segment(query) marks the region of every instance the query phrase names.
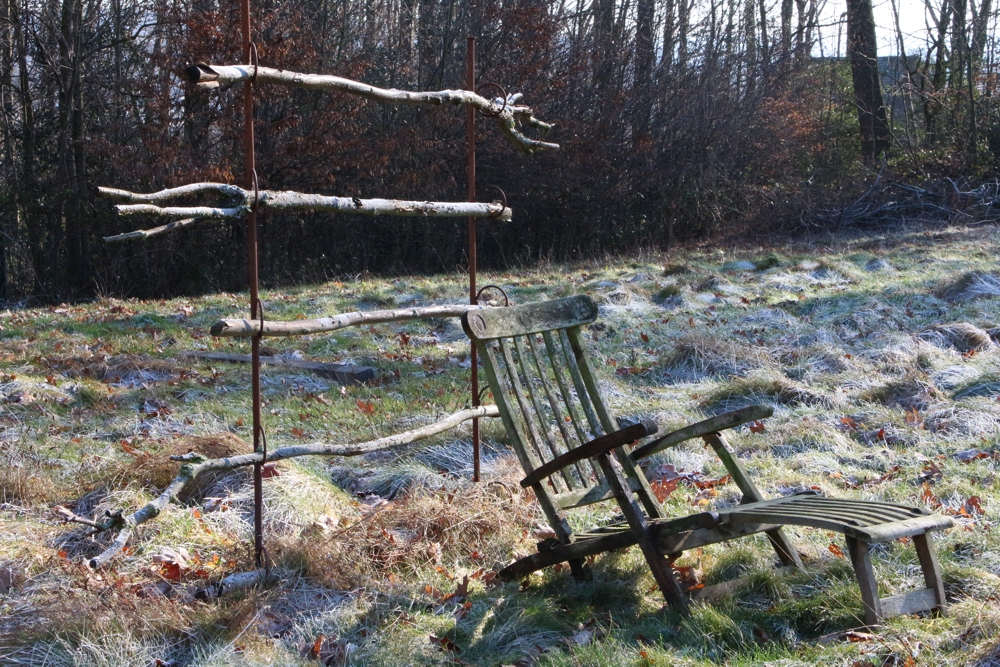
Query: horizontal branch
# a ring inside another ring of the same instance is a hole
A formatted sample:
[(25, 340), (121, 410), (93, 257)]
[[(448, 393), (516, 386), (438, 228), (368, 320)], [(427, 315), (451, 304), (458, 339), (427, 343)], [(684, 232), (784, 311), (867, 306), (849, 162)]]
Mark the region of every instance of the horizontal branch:
[(458, 317), (467, 312), (482, 307), (464, 304), (445, 305), (389, 310), (363, 311), (340, 314), (322, 318), (288, 321), (264, 321), (262, 332), (259, 320), (235, 319), (220, 320), (212, 326), (210, 332), (213, 337), (254, 337), (259, 335), (267, 337), (296, 336), (333, 331), (350, 326), (443, 317)]
[[(247, 216), (251, 209), (254, 193), (232, 185), (217, 183), (197, 183), (146, 194), (111, 188), (98, 187), (97, 195), (126, 202), (115, 206), (120, 215), (142, 215), (180, 219), (175, 222), (151, 229), (134, 231), (104, 238), (108, 242), (144, 238), (185, 227), (202, 220), (237, 219)], [(372, 215), (423, 217), (471, 217), (492, 218), (508, 221), (512, 219), (512, 211), (499, 203), (417, 201), (328, 196), (287, 191), (265, 191), (258, 192), (257, 211), (269, 210), (287, 212), (322, 211)], [(211, 193), (225, 198), (227, 206), (163, 206), (157, 205), (179, 197)]]
[[(111, 515), (108, 521), (97, 526), (100, 530), (96, 531), (117, 529), (118, 533), (110, 545), (100, 554), (89, 561), (90, 568), (96, 569), (105, 565), (124, 548), (136, 527), (157, 517), (171, 501), (177, 501), (187, 487), (205, 472), (236, 469), (263, 462), (263, 454), (258, 452), (215, 459), (207, 459), (196, 451), (170, 458), (182, 463), (178, 474), (157, 497), (129, 516)], [(496, 406), (481, 406), (458, 411), (439, 421), (419, 428), (367, 442), (351, 444), (338, 444), (316, 443), (286, 446), (267, 453), (267, 462), (275, 462), (296, 457), (321, 455), (350, 457), (387, 449), (415, 442), (448, 431), (469, 420), (482, 417), (497, 417), (499, 413)]]
[(531, 153), (537, 150), (558, 150), (560, 145), (527, 137), (516, 128), (518, 120), (547, 134), (553, 126), (536, 118), (531, 108), (517, 103), (521, 98), (521, 94), (510, 95), (506, 100), (498, 99), (490, 100), (470, 91), (460, 90), (425, 91), (410, 91), (380, 88), (352, 80), (331, 75), (306, 74), (265, 67), (256, 68), (252, 65), (212, 66), (200, 63), (186, 67), (186, 74), (189, 80), (203, 87), (216, 87), (220, 85), (254, 80), (258, 83), (266, 83), (306, 89), (334, 91), (355, 95), (375, 102), (408, 105), (453, 105), (468, 104), (480, 110), (484, 115), (494, 118), (501, 130), (510, 142), (525, 152)]

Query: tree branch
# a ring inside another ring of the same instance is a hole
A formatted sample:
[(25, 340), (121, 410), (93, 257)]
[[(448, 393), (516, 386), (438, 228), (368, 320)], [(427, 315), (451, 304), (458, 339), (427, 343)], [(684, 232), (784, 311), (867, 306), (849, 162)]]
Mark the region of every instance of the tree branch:
[[(263, 454), (258, 452), (215, 459), (207, 459), (196, 451), (170, 458), (182, 463), (177, 476), (157, 497), (129, 516), (112, 515), (112, 520), (103, 524), (96, 523), (95, 532), (117, 528), (119, 532), (111, 544), (100, 554), (89, 561), (89, 566), (94, 569), (104, 566), (124, 548), (136, 527), (157, 517), (171, 501), (176, 501), (185, 489), (203, 473), (211, 471), (230, 470), (263, 462)], [(367, 442), (343, 445), (316, 443), (286, 446), (267, 453), (267, 462), (275, 462), (295, 457), (321, 455), (351, 457), (412, 443), (449, 430), (470, 419), (499, 416), (497, 406), (481, 406), (458, 411), (439, 421), (419, 428)]]
[(189, 80), (203, 87), (212, 87), (255, 79), (259, 83), (268, 83), (298, 88), (326, 90), (347, 93), (377, 102), (410, 105), (450, 105), (470, 104), (487, 116), (495, 118), (500, 129), (509, 141), (526, 153), (531, 153), (537, 150), (559, 150), (558, 144), (532, 139), (518, 130), (517, 121), (542, 130), (546, 135), (553, 126), (535, 118), (531, 107), (515, 104), (523, 97), (520, 93), (509, 95), (507, 100), (499, 99), (489, 100), (471, 91), (457, 90), (428, 91), (424, 92), (380, 88), (352, 80), (330, 75), (306, 74), (250, 65), (214, 66), (199, 63), (187, 67), (185, 71)]
[[(115, 206), (120, 215), (143, 215), (180, 219), (163, 226), (106, 237), (105, 241), (110, 242), (149, 237), (182, 228), (201, 220), (238, 219), (247, 215), (252, 208), (254, 193), (233, 185), (217, 183), (197, 183), (146, 194), (111, 188), (98, 187), (97, 195), (126, 202)], [(373, 215), (441, 217), (472, 217), (493, 218), (508, 221), (512, 218), (512, 211), (499, 203), (451, 202), (415, 201), (328, 196), (287, 191), (262, 190), (258, 194), (257, 210), (294, 211), (326, 211)], [(180, 197), (207, 193), (218, 194), (226, 199), (225, 207), (197, 206), (159, 206), (158, 204)]]
[(217, 337), (294, 336), (333, 331), (350, 326), (439, 317), (459, 317), (466, 312), (482, 308), (478, 306), (460, 304), (443, 305), (402, 309), (355, 312), (335, 315), (321, 318), (289, 321), (265, 321), (263, 331), (258, 320), (234, 319), (220, 320), (211, 327), (210, 334)]

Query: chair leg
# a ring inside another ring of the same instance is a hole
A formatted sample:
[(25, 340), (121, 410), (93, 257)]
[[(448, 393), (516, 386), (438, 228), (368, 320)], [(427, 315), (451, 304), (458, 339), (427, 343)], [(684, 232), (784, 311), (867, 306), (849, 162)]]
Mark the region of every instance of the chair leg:
[(870, 545), (855, 538), (846, 537), (848, 549), (855, 571), (865, 609), (865, 623), (869, 626), (875, 626), (880, 624), (883, 616), (874, 571), (870, 557)]
[(937, 604), (936, 613), (943, 614), (946, 610), (946, 603), (943, 582), (940, 569), (934, 549), (930, 532), (914, 536), (912, 538), (922, 569), (927, 588), (934, 591)]
[(668, 605), (685, 615), (689, 613), (688, 601), (663, 553), (651, 534), (641, 511), (615, 462), (605, 453), (596, 457), (607, 481), (638, 543), (655, 579)]
[(793, 566), (800, 570), (804, 568), (803, 564), (796, 550), (781, 528), (778, 528), (765, 532), (774, 549), (782, 565), (786, 567)]

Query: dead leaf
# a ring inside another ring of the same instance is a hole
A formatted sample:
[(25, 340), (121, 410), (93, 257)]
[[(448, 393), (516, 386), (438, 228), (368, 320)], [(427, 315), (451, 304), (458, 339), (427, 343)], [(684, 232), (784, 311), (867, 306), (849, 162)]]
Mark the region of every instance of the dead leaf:
[(368, 402), (358, 399), (356, 402), (357, 407), (363, 414), (367, 415), (371, 415), (374, 413), (375, 407), (372, 402)]
[(755, 420), (749, 424), (749, 428), (750, 432), (755, 434), (759, 433), (763, 433), (766, 429), (764, 423), (758, 420)]
[(854, 431), (858, 430), (859, 426), (857, 422), (852, 418), (848, 416), (840, 417), (840, 422), (851, 430)]
[(668, 480), (656, 480), (651, 483), (651, 488), (658, 501), (662, 503), (666, 501), (669, 497), (677, 488), (680, 482), (680, 477)]
[(976, 516), (985, 514), (985, 511), (982, 505), (980, 496), (971, 496), (965, 503), (964, 507), (970, 515)]
[(964, 463), (969, 463), (978, 460), (993, 458), (995, 457), (988, 452), (977, 450), (964, 450), (966, 451), (959, 452), (953, 455), (954, 458)]
[(446, 636), (439, 637), (435, 635), (430, 635), (429, 637), (430, 643), (441, 648), (442, 650), (454, 653), (460, 653), (461, 649), (455, 644), (453, 640)]
[(828, 549), (835, 557), (840, 558), (845, 558), (845, 553), (838, 545), (831, 543), (828, 547)]
[(462, 580), (457, 586), (456, 590), (440, 599), (440, 603), (453, 602), (457, 603), (462, 602), (469, 596), (469, 585), (470, 579), (468, 575), (465, 575)]

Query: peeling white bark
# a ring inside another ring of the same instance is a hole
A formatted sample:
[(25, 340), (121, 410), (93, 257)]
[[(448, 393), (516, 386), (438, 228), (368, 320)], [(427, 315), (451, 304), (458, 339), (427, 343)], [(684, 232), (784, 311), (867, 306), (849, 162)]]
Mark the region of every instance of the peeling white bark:
[[(126, 202), (115, 206), (120, 215), (142, 215), (179, 219), (174, 222), (154, 228), (105, 237), (105, 241), (110, 242), (149, 237), (182, 228), (203, 220), (239, 219), (249, 214), (255, 193), (230, 184), (214, 183), (197, 183), (150, 193), (135, 193), (119, 189), (99, 187), (97, 191), (100, 196), (117, 199)], [(468, 217), (491, 218), (507, 221), (512, 219), (512, 211), (499, 203), (451, 202), (416, 201), (329, 196), (288, 191), (258, 191), (257, 210), (292, 211), (326, 211), (378, 216), (379, 215), (421, 217)], [(224, 207), (200, 206), (160, 206), (159, 204), (179, 197), (210, 193), (217, 194), (227, 200)]]
[(189, 80), (203, 87), (216, 87), (254, 79), (258, 83), (267, 83), (299, 88), (335, 91), (354, 95), (377, 102), (410, 105), (472, 105), (489, 117), (493, 117), (508, 140), (523, 151), (529, 153), (539, 150), (558, 150), (560, 145), (527, 137), (516, 127), (519, 121), (548, 133), (553, 126), (536, 118), (531, 108), (517, 103), (523, 96), (519, 93), (510, 95), (507, 100), (499, 99), (490, 100), (470, 91), (460, 90), (425, 91), (410, 91), (380, 88), (349, 79), (331, 75), (307, 74), (251, 65), (217, 66), (198, 63), (185, 69)]
[[(89, 561), (89, 566), (94, 569), (100, 568), (121, 552), (131, 537), (135, 527), (157, 517), (170, 502), (177, 501), (182, 492), (204, 472), (236, 469), (264, 461), (262, 453), (258, 452), (215, 459), (207, 459), (195, 452), (170, 458), (182, 463), (177, 476), (157, 497), (129, 516), (114, 514), (104, 523), (91, 522), (92, 527), (88, 534), (94, 534), (110, 530), (118, 530), (115, 539), (103, 552)], [(267, 453), (267, 462), (275, 462), (295, 457), (320, 455), (337, 456), (356, 456), (412, 443), (452, 429), (465, 421), (476, 418), (497, 417), (499, 412), (496, 406), (491, 405), (461, 410), (440, 421), (418, 428), (371, 441), (353, 444), (339, 444), (315, 443), (286, 446)]]
[(363, 311), (340, 314), (322, 318), (287, 321), (265, 321), (263, 331), (258, 320), (234, 319), (219, 320), (211, 328), (211, 335), (218, 337), (254, 337), (259, 335), (269, 337), (305, 335), (333, 331), (350, 326), (373, 324), (439, 317), (459, 317), (466, 312), (482, 308), (481, 306), (455, 304), (390, 310)]

